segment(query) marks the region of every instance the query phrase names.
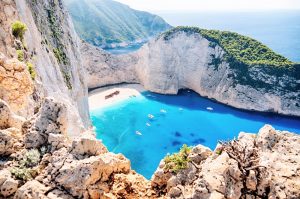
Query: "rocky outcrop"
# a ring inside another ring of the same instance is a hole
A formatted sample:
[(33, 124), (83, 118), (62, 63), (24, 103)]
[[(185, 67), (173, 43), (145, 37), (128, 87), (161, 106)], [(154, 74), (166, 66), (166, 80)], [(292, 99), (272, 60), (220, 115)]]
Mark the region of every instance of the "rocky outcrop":
[(129, 55), (121, 55), (119, 56), (113, 55), (101, 49), (91, 45), (83, 41), (81, 45), (81, 49), (83, 60), (83, 65), (86, 67), (88, 75), (88, 87), (90, 89), (108, 85), (119, 83), (138, 83), (139, 81), (136, 75), (135, 70), (135, 65), (138, 61), (137, 57)]
[[(221, 143), (213, 151), (201, 145), (192, 148), (188, 154), (187, 165), (176, 171), (171, 170), (163, 159), (150, 182), (130, 168), (130, 161), (120, 154), (110, 153), (102, 143), (94, 137), (91, 132), (86, 131), (84, 135), (71, 140), (68, 135), (66, 126), (68, 123), (63, 120), (65, 107), (63, 103), (50, 99), (46, 99), (38, 113), (23, 124), (22, 131), (17, 125), (13, 128), (18, 132), (16, 138), (11, 132), (12, 126), (3, 126), (1, 132), (1, 139), (12, 136), (4, 142), (0, 141), (0, 157), (5, 157), (0, 164), (0, 196), (12, 196), (19, 198), (164, 198), (300, 198), (299, 152), (300, 136), (289, 132), (275, 130), (270, 126), (265, 126), (256, 134), (241, 133), (237, 140)], [(8, 114), (8, 121), (14, 118), (14, 114)], [(5, 107), (6, 111), (11, 112), (9, 107)]]
[(298, 172), (299, 168), (299, 159), (298, 155), (300, 151), (294, 146), (299, 145), (299, 135), (286, 132), (280, 132), (275, 130), (270, 126), (266, 126), (261, 129), (257, 135), (253, 134), (241, 133), (237, 139), (226, 143), (221, 143), (213, 152), (207, 148), (200, 145), (195, 147), (189, 155), (190, 160), (186, 169), (182, 170), (177, 173), (173, 173), (166, 168), (164, 161), (162, 161), (158, 169), (152, 179), (152, 185), (155, 189), (159, 190), (161, 195), (165, 195), (171, 198), (270, 198), (300, 198), (300, 177)]
[(1, 52), (0, 55), (0, 98), (6, 101), (10, 106), (14, 112), (24, 115), (28, 115), (33, 114), (33, 106), (31, 106), (33, 102), (30, 96), (33, 92), (33, 84), (29, 73), (25, 64), (21, 62), (16, 59), (9, 59), (5, 57)]
[[(1, 71), (1, 82), (2, 80), (2, 72), (6, 77), (15, 71), (21, 74), (13, 76), (19, 80), (9, 84), (9, 78), (5, 78), (1, 84), (0, 97), (6, 101), (15, 112), (15, 106), (21, 106), (30, 113), (21, 114), (28, 118), (33, 115), (33, 111), (29, 112), (31, 110), (38, 107), (44, 97), (51, 97), (64, 102), (72, 115), (77, 118), (70, 125), (75, 124), (74, 128), (74, 135), (82, 133), (84, 129), (90, 126), (87, 97), (87, 91), (85, 77), (85, 71), (82, 66), (79, 48), (79, 39), (75, 32), (69, 16), (65, 10), (62, 1), (41, 1), (8, 0), (0, 2), (0, 7), (1, 12), (0, 19), (1, 24), (0, 35), (1, 45), (0, 50), (9, 59), (4, 59), (1, 54), (1, 67), (5, 67)], [(13, 36), (12, 31), (12, 23), (18, 20), (27, 25), (27, 30), (24, 35), (24, 39), (21, 41)], [(25, 82), (24, 76), (22, 71), (28, 67), (24, 64), (30, 65), (35, 74), (34, 88)], [(33, 92), (34, 105), (22, 106), (27, 101), (21, 101), (22, 92), (29, 92)], [(17, 57), (17, 51), (23, 55), (21, 58), (24, 62), (23, 65), (15, 60), (10, 60), (11, 57)], [(6, 89), (16, 89), (16, 85), (19, 89), (14, 93), (9, 91), (10, 96), (3, 96), (8, 94)], [(12, 86), (9, 88), (1, 88), (7, 84)], [(22, 85), (17, 84), (22, 80)], [(17, 102), (12, 100), (18, 100)]]
[[(198, 93), (202, 96), (214, 99), (222, 103), (241, 109), (280, 113), (281, 114), (299, 116), (300, 110), (299, 98), (300, 78), (297, 71), (300, 67), (291, 69), (261, 65), (249, 66), (245, 65), (237, 66), (233, 62), (229, 62), (224, 58), (226, 53), (221, 46), (208, 40), (199, 33), (188, 33), (179, 30), (167, 39), (163, 35), (149, 42), (136, 52), (126, 55), (117, 56), (108, 54), (101, 51), (94, 51), (94, 54), (87, 52), (93, 48), (86, 46), (82, 48), (84, 60), (92, 60), (94, 61), (85, 63), (89, 74), (88, 81), (89, 88), (99, 87), (109, 84), (115, 84), (125, 82), (138, 82), (143, 85), (146, 89), (154, 92), (166, 94), (175, 94), (181, 89), (191, 89)], [(115, 70), (119, 71), (118, 75), (115, 75)], [(105, 60), (105, 65), (102, 64), (102, 60)]]

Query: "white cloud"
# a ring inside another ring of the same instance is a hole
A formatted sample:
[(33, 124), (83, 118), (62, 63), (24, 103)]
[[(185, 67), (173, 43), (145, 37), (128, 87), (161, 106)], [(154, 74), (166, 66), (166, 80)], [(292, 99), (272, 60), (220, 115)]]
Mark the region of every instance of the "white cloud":
[(263, 10), (286, 9), (300, 9), (300, 0), (115, 0), (125, 4), (126, 4), (135, 9), (149, 11), (181, 11), (179, 10), (190, 11), (217, 10)]

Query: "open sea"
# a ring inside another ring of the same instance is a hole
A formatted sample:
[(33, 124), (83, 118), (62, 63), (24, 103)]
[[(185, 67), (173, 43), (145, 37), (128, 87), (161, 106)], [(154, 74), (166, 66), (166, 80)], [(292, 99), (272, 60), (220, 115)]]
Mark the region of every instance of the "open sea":
[[(155, 13), (162, 17), (172, 26), (196, 26), (201, 28), (233, 31), (253, 38), (263, 43), (278, 53), (286, 57), (295, 62), (300, 62), (300, 10), (295, 10), (293, 11), (287, 11), (243, 12), (199, 12), (195, 13), (191, 12), (178, 12), (174, 13), (170, 12), (159, 12)], [(142, 44), (138, 44), (123, 48), (113, 49), (107, 50), (112, 53), (117, 54), (123, 54), (137, 50)]]

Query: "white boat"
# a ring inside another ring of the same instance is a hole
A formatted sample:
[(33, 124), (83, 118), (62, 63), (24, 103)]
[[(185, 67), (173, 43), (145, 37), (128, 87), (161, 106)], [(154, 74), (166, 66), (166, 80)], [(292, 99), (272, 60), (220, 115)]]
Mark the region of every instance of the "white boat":
[(151, 114), (148, 114), (148, 118), (153, 119), (155, 117)]
[(146, 124), (149, 128), (151, 125), (150, 123), (146, 123)]
[(163, 113), (167, 113), (167, 111), (163, 109), (161, 109), (160, 112)]
[(140, 136), (143, 134), (139, 131), (136, 131), (135, 133)]
[(210, 107), (205, 108), (210, 111), (213, 111), (213, 109), (214, 108)]

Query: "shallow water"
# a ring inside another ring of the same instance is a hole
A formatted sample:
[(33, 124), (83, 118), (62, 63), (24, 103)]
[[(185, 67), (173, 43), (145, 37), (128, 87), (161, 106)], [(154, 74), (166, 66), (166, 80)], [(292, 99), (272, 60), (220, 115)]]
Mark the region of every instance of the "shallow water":
[[(265, 124), (270, 124), (277, 129), (300, 133), (300, 118), (289, 118), (276, 115), (252, 112), (241, 111), (215, 102), (201, 97), (197, 94), (191, 91), (181, 91), (177, 96), (155, 94), (150, 92), (143, 92), (141, 96), (131, 98), (107, 107), (92, 111), (91, 116), (92, 121), (96, 129), (98, 139), (102, 139), (104, 143), (111, 152), (122, 153), (131, 160), (132, 168), (149, 179), (157, 167), (161, 159), (168, 153), (177, 152), (184, 143), (191, 145), (203, 144), (214, 150), (218, 140), (228, 140), (238, 136), (240, 131), (255, 133)], [(155, 117), (149, 118), (149, 113)]]

